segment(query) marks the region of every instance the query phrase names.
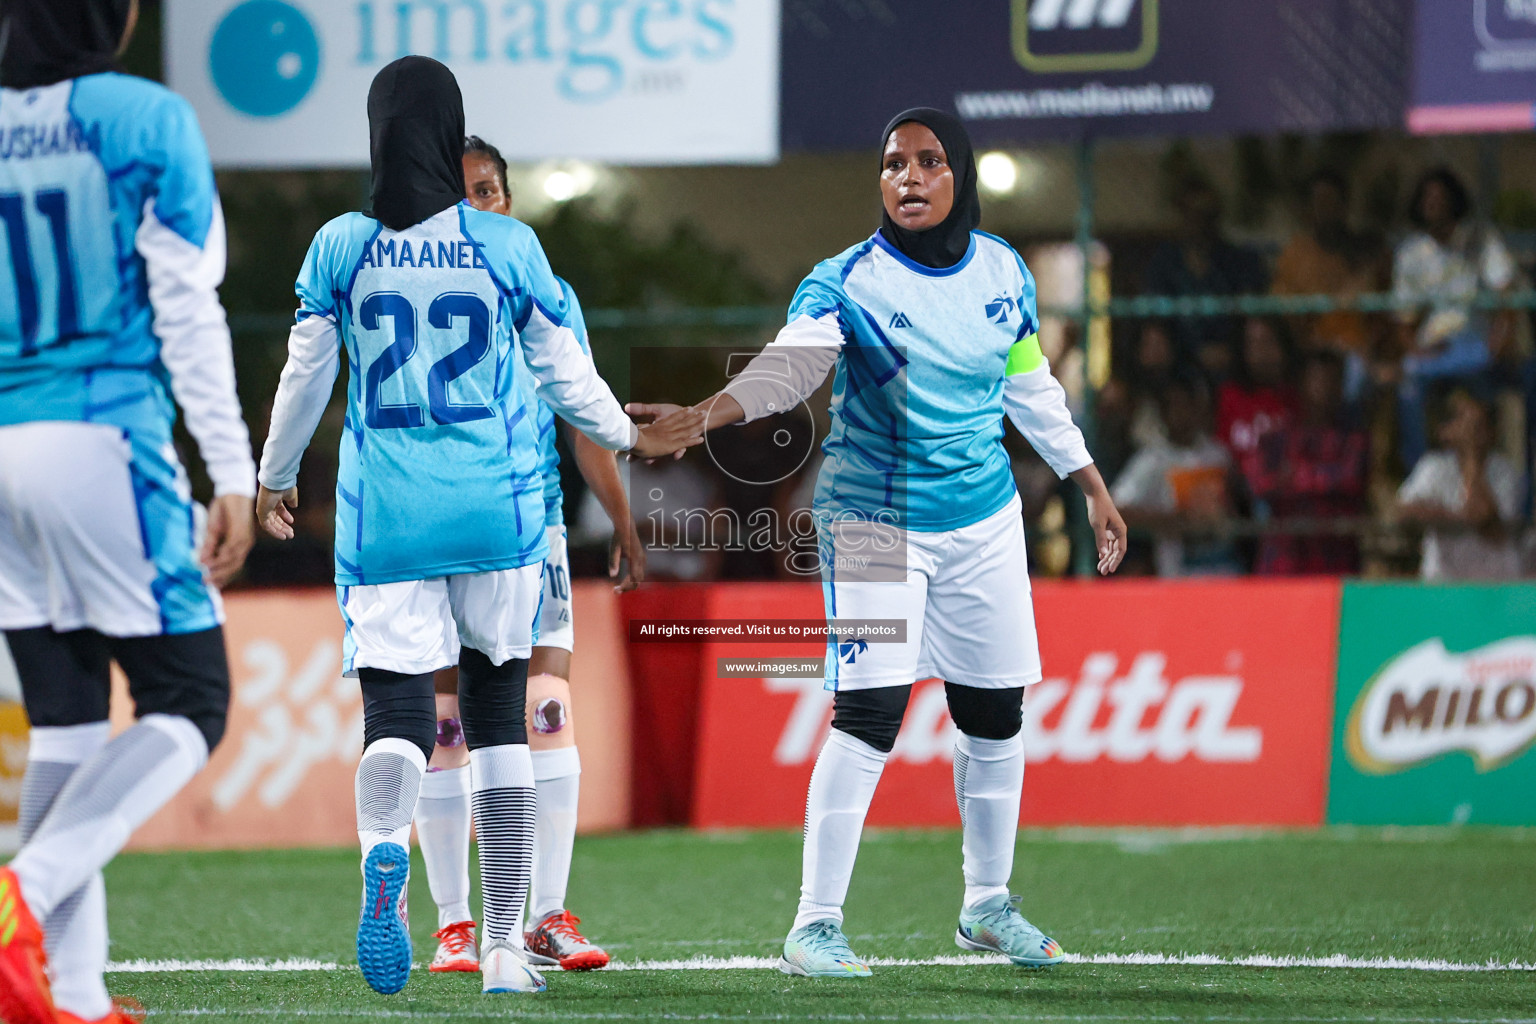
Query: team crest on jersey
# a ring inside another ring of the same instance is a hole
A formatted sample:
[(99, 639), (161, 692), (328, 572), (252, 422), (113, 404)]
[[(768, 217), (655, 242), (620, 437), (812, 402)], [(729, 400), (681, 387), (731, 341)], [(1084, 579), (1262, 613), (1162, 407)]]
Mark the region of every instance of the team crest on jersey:
[(910, 321), (904, 312), (898, 311), (893, 315), (889, 325), (891, 329), (902, 328), (909, 328), (912, 326)]
[(1017, 307), (1015, 300), (1007, 296), (1000, 296), (985, 304), (985, 314), (989, 321), (1001, 324), (1008, 323), (1010, 316)]
[(868, 642), (861, 638), (842, 641), (838, 648), (840, 660), (848, 664), (854, 664), (858, 655), (865, 652), (868, 648)]

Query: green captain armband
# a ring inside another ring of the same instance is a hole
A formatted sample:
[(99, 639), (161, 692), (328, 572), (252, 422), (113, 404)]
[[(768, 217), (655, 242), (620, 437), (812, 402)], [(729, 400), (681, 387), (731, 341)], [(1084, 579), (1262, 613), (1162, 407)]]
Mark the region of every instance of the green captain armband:
[(1041, 349), (1037, 333), (1032, 333), (1011, 346), (1006, 363), (1005, 376), (1012, 376), (1033, 371), (1045, 364), (1045, 358)]

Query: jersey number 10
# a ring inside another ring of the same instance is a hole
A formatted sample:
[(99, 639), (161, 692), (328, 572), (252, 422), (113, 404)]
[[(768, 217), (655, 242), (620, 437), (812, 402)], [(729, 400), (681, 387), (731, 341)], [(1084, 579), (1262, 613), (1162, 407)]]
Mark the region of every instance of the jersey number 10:
[[(36, 355), (40, 304), (38, 283), (34, 271), (26, 217), (25, 196), (15, 193), (0, 194), (0, 220), (5, 226), (11, 265), (14, 273), (21, 334), (20, 356)], [(77, 295), (74, 269), (69, 257), (67, 218), (68, 198), (64, 190), (52, 189), (38, 192), (34, 198), (34, 206), (47, 221), (56, 257), (58, 298), (57, 335), (62, 339), (79, 334)]]
[[(471, 293), (443, 293), (431, 301), (426, 315), (431, 328), (452, 330), (455, 318), (468, 318), (468, 341), (433, 364), (428, 375), (428, 405), (433, 421), (440, 426), (491, 418), (495, 413), (484, 404), (457, 404), (450, 401), (447, 386), (479, 363), (487, 355), (491, 343), (489, 311), (483, 299)], [(383, 318), (393, 321), (394, 340), (367, 369), (365, 379), (365, 424), (372, 429), (419, 428), (426, 423), (419, 403), (385, 404), (380, 397), (380, 387), (415, 355), (418, 347), (416, 309), (403, 294), (381, 291), (368, 296), (359, 307), (359, 323), (364, 330), (379, 331)]]

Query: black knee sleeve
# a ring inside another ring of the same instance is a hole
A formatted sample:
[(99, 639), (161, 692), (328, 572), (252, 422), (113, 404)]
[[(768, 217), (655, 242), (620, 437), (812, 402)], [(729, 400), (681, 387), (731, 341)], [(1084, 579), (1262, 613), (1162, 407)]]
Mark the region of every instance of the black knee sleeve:
[(864, 742), (882, 753), (889, 753), (893, 748), (902, 723), (912, 687), (908, 684), (840, 692), (835, 693), (832, 727)]
[(978, 739), (999, 740), (1008, 739), (1018, 734), (1022, 726), (1022, 703), (1024, 688), (986, 689), (959, 685), (945, 682), (945, 691), (951, 717), (961, 733)]
[(466, 647), (461, 650), (458, 680), (459, 711), (466, 743), (471, 751), (492, 746), (527, 743), (526, 702), (529, 659), (510, 659), (499, 666), (493, 665), (485, 654)]
[(131, 638), (108, 638), (108, 648), (126, 674), (137, 717), (155, 713), (187, 717), (200, 730), (211, 754), (224, 735), (230, 692), (230, 678), (222, 628), (216, 628), (190, 633)]
[(57, 632), (48, 627), (6, 631), (6, 638), (20, 680), (26, 712), (31, 726), (62, 727), (90, 724), (108, 720), (110, 708), (110, 654), (105, 637), (93, 630)]
[(436, 739), (437, 725), (432, 672), (412, 675), (374, 668), (359, 668), (358, 673), (364, 704), (364, 748), (378, 740), (396, 738), (407, 740), (420, 748), (427, 759), (431, 758)]

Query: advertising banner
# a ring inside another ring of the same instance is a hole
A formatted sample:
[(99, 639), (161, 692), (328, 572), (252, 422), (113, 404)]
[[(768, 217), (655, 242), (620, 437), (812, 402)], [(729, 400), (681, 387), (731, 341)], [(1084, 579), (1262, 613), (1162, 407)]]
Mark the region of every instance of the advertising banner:
[(977, 144), (991, 145), (1045, 138), (1117, 135), (1312, 132), (1399, 127), (1406, 101), (1410, 0), (1006, 0), (969, 4), (898, 0), (875, 4), (804, 0), (784, 10), (783, 124), (785, 149), (870, 148), (890, 116), (909, 106), (938, 106), (960, 113)]
[[(1046, 678), (1026, 691), (1023, 726), (1027, 765), (1022, 820), (1032, 825), (1318, 825), (1323, 812), (1337, 634), (1338, 582), (1281, 581), (1038, 583), (1033, 594)], [(724, 678), (721, 666), (767, 658), (815, 654), (806, 644), (704, 644), (691, 823), (703, 826), (796, 826), (803, 818), (806, 783), (830, 720), (832, 697), (819, 680), (800, 677)], [(954, 735), (940, 681), (917, 685), (869, 817), (871, 825), (957, 826), (951, 774)], [(736, 585), (708, 605), (711, 617), (812, 616), (822, 608), (819, 587)]]
[(1408, 124), (1415, 133), (1431, 133), (1529, 131), (1536, 126), (1536, 0), (1417, 0), (1414, 22), (1414, 55)]
[(370, 82), (380, 67), (401, 56), (421, 53), (453, 68), (464, 96), (468, 131), (493, 141), (511, 161), (576, 158), (633, 165), (772, 161), (778, 155), (779, 0), (256, 0), (166, 0), (164, 40), (168, 84), (193, 102), (218, 167), (365, 166), (369, 155), (365, 101)]
[[(340, 676), (342, 625), (332, 590), (235, 593), (226, 599), (226, 634), (232, 679), (232, 698), (227, 733), (206, 767), (178, 796), (134, 835), (136, 848), (220, 848), (349, 845), (355, 843), (354, 773), (362, 747), (362, 705), (358, 681)], [(629, 821), (629, 739), (628, 688), (614, 596), (607, 584), (577, 584), (573, 596), (579, 643), (573, 662), (574, 722), (578, 731), (583, 773), (579, 825), (585, 830), (620, 828)], [(124, 681), (116, 680), (114, 725), (125, 727), (132, 718)]]
[(1406, 825), (1458, 823), (1536, 825), (1536, 613), (1536, 585), (1442, 586), (1350, 583), (1344, 588), (1328, 821), (1337, 823)]

